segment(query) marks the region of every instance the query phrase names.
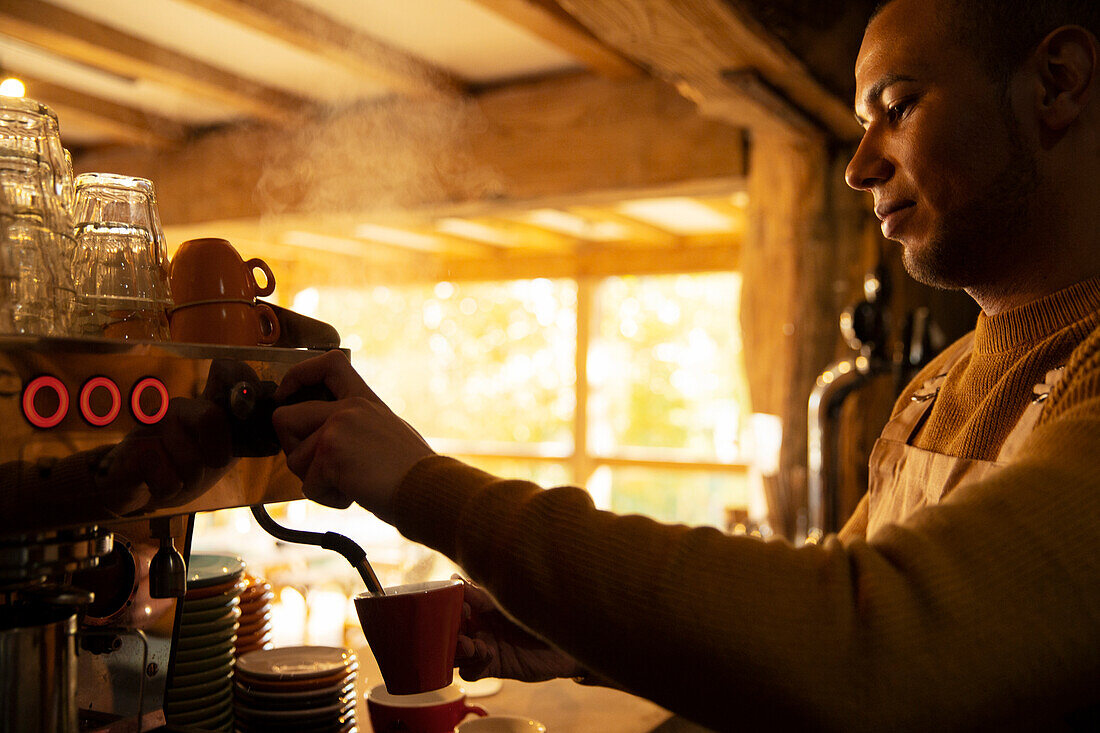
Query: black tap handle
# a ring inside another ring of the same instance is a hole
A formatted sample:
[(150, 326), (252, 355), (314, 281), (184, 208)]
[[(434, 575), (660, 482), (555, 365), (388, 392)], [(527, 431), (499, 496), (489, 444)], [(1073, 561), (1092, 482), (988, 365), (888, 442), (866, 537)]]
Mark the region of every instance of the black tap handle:
[(171, 518), (164, 517), (151, 520), (150, 525), (153, 536), (159, 540), (160, 545), (150, 562), (149, 575), (149, 589), (151, 598), (181, 598), (185, 596), (187, 588), (187, 574), (186, 563), (182, 555), (175, 546), (171, 528)]

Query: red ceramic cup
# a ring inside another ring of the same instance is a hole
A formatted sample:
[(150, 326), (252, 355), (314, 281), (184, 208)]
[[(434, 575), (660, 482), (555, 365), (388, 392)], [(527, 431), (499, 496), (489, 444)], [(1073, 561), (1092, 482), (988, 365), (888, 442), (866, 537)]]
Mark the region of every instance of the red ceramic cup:
[(170, 313), (169, 322), (172, 340), (180, 342), (250, 346), (275, 344), (280, 334), (279, 321), (271, 307), (263, 303), (228, 301), (178, 306)]
[(457, 725), (470, 714), (484, 716), (488, 714), (482, 707), (466, 705), (466, 692), (455, 683), (442, 689), (413, 695), (393, 695), (388, 692), (385, 685), (374, 686), (367, 694), (367, 707), (372, 729), (376, 733), (452, 733)]
[(462, 580), (452, 579), (386, 588), (384, 596), (368, 592), (357, 596), (354, 601), (366, 638), (379, 667), (389, 693), (396, 695), (410, 695), (447, 687), (453, 680), (454, 659), (464, 593)]
[[(275, 287), (275, 279), (269, 267), (263, 260), (256, 258), (244, 261), (234, 247), (227, 240), (218, 238), (201, 238), (182, 242), (170, 265), (170, 284), (174, 302), (177, 306), (195, 302), (226, 300), (252, 300), (256, 297), (270, 295)], [(258, 286), (254, 274), (259, 269), (264, 275), (265, 283), (262, 288)]]

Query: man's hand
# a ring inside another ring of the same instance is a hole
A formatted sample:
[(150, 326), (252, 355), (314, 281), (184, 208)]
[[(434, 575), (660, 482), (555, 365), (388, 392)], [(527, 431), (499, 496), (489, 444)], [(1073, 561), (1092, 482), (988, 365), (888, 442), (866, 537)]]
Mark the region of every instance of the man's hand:
[(584, 671), (572, 657), (543, 641), (509, 619), (496, 605), (490, 595), (466, 580), (464, 591), (463, 620), (460, 627), (456, 653), (456, 665), (464, 679), (472, 681), (486, 677), (510, 678), (528, 682), (542, 681), (562, 677), (576, 677)]
[(309, 401), (277, 408), (272, 416), (276, 432), (287, 455), (288, 467), (303, 480), (303, 495), (327, 506), (344, 508), (354, 501), (392, 524), (392, 498), (400, 482), (416, 462), (434, 453), (421, 436), (387, 407), (362, 380), (342, 352), (332, 351), (296, 365), (287, 372), (275, 395), (276, 401), (284, 400), (303, 387), (324, 384), (335, 397), (335, 401)]

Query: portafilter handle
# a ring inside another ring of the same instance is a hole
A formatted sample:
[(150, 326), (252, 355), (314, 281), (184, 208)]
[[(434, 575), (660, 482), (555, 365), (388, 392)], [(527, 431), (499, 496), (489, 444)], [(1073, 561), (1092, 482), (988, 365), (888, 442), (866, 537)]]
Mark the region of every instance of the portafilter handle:
[(384, 591), (377, 577), (367, 559), (365, 551), (351, 539), (343, 535), (332, 532), (323, 533), (291, 529), (280, 525), (271, 518), (262, 504), (251, 505), (251, 512), (261, 527), (270, 534), (278, 539), (293, 543), (315, 545), (341, 554), (359, 573), (370, 592), (384, 596)]

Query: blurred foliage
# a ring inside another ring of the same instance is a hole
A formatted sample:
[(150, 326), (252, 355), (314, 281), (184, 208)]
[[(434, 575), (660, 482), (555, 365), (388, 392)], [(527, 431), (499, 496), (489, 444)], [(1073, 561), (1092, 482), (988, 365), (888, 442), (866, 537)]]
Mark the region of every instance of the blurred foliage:
[[(439, 283), (425, 286), (311, 289), (298, 294), (294, 308), (336, 325), (358, 371), (389, 406), (428, 437), (479, 443), (492, 453), (494, 444), (550, 444), (563, 456), (572, 451), (576, 376), (577, 283), (572, 280), (535, 280), (486, 283)], [(595, 287), (587, 372), (590, 387), (588, 446), (593, 456), (626, 456), (704, 461), (734, 461), (740, 456), (740, 428), (748, 411), (737, 311), (741, 280), (737, 273), (605, 278)], [(666, 520), (721, 524), (726, 502), (744, 503), (743, 479), (735, 475), (677, 470), (618, 469), (600, 474), (602, 504), (618, 511), (646, 513)], [(570, 482), (567, 464), (525, 460), (470, 459), (487, 470), (552, 485)]]
[(725, 527), (727, 508), (747, 506), (748, 500), (748, 483), (746, 475), (700, 471), (647, 469), (628, 467), (608, 469), (610, 473), (611, 496), (610, 509), (618, 514), (643, 514), (659, 521)]
[(571, 448), (575, 374), (576, 284), (571, 280), (538, 280), (501, 283), (441, 284), (398, 288), (376, 287), (363, 291), (327, 289), (318, 300), (316, 316), (337, 325), (358, 371), (392, 410), (401, 415), (425, 435), (470, 440), (514, 442), (555, 442)]
[(737, 314), (741, 281), (737, 273), (609, 278), (602, 282), (597, 297), (597, 324), (589, 358), (591, 444), (596, 455), (613, 455), (625, 447), (637, 446), (671, 448), (704, 460), (730, 460), (739, 453), (740, 425), (748, 410)]

